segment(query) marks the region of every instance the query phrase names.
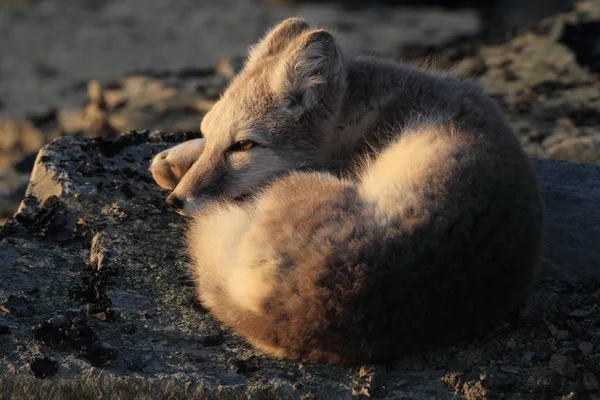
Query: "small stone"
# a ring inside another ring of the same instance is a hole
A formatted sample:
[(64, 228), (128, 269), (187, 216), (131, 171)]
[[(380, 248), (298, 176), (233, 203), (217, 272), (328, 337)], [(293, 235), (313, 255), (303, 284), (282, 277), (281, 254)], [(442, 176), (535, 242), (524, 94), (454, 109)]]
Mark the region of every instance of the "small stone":
[(518, 374), (521, 372), (521, 368), (515, 366), (511, 366), (505, 365), (506, 366), (501, 366), (500, 369), (503, 372), (514, 374)]
[(594, 310), (588, 310), (578, 309), (569, 313), (568, 315), (575, 318), (584, 318), (590, 315), (593, 311)]
[(549, 362), (549, 368), (560, 375), (568, 378), (572, 377), (576, 374), (576, 370), (575, 366), (570, 358), (561, 354), (557, 353), (552, 355)]
[(94, 317), (103, 321), (110, 322), (114, 322), (118, 317), (118, 313), (113, 310), (109, 309), (107, 309), (95, 314), (93, 314)]
[(64, 315), (58, 315), (48, 320), (48, 323), (52, 324), (54, 327), (59, 328), (63, 328), (69, 326), (71, 321)]
[(593, 350), (593, 344), (589, 342), (581, 342), (578, 347), (584, 356), (587, 356), (591, 354)]
[(515, 349), (517, 346), (516, 341), (513, 339), (509, 339), (506, 344), (506, 349)]
[(100, 367), (105, 366), (111, 363), (113, 359), (115, 359), (117, 354), (117, 350), (112, 346), (106, 343), (98, 343), (100, 344), (95, 344), (82, 348), (79, 353), (79, 356), (89, 361), (92, 366)]
[[(577, 352), (577, 348), (573, 346), (563, 345), (563, 347), (560, 347), (557, 352), (563, 355), (569, 355), (576, 354)], [(564, 343), (568, 343), (570, 342), (566, 342)]]
[(556, 336), (558, 340), (564, 340), (568, 338), (570, 334), (569, 331), (565, 330), (559, 330), (556, 332)]
[(91, 339), (96, 335), (90, 326), (89, 326), (84, 318), (73, 319), (71, 325), (69, 329), (72, 337), (77, 338), (82, 338)]
[(554, 325), (552, 324), (548, 324), (548, 328), (550, 331), (552, 335), (556, 336), (558, 331)]
[(228, 360), (227, 363), (230, 369), (237, 373), (239, 373), (243, 371), (244, 364), (243, 361), (237, 358), (233, 357)]
[(594, 374), (590, 373), (585, 373), (583, 379), (583, 386), (587, 391), (591, 391), (600, 389), (600, 386), (597, 379)]
[(525, 351), (524, 351), (521, 358), (521, 362), (524, 363), (529, 363), (533, 358), (535, 354), (531, 351), (527, 350)]
[(135, 333), (137, 329), (136, 325), (133, 323), (129, 323), (124, 325), (121, 327), (121, 332), (129, 335)]
[(254, 372), (260, 368), (260, 365), (257, 357), (251, 357), (246, 360), (241, 360), (235, 357), (233, 357), (228, 360), (227, 365), (228, 363), (229, 368), (237, 373)]
[(224, 338), (222, 333), (218, 332), (220, 333), (212, 334), (202, 335), (199, 337), (199, 341), (202, 346), (207, 347), (211, 347), (220, 345), (224, 342)]
[(464, 374), (467, 369), (467, 365), (463, 360), (459, 359), (453, 359), (449, 361), (447, 365), (447, 369), (451, 372), (457, 374)]

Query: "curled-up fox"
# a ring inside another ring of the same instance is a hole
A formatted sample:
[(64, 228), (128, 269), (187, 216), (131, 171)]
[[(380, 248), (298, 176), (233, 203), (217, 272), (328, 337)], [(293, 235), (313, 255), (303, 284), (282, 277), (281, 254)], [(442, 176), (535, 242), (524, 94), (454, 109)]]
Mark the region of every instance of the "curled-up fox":
[(182, 214), (194, 216), (186, 235), (199, 300), (214, 316), (259, 349), (271, 355), (308, 362), (347, 363), (380, 362), (483, 335), (519, 309), (536, 281), (540, 267), (544, 211), (536, 174), (499, 108), (474, 83), (373, 57), (344, 58), (334, 36), (326, 30), (313, 28), (299, 18), (290, 18), (273, 28), (251, 50), (243, 69), (200, 123), (204, 138), (182, 143), (155, 156), (150, 168), (158, 184), (172, 190), (166, 201)]

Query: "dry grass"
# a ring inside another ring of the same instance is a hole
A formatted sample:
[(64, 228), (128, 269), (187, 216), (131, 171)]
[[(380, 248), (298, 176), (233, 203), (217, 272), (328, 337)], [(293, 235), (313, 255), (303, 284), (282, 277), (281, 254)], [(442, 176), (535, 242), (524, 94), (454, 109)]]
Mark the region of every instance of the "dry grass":
[(0, 400), (34, 399), (45, 400), (58, 399), (62, 400), (131, 399), (163, 399), (167, 400), (190, 399), (209, 399), (213, 398), (226, 399), (272, 399), (281, 398), (281, 393), (277, 394), (277, 390), (269, 386), (230, 386), (226, 387), (216, 386), (208, 388), (197, 382), (183, 382), (172, 379), (146, 379), (139, 377), (127, 377), (123, 378), (99, 374), (90, 374), (68, 379), (39, 379), (29, 375), (9, 372), (0, 372)]

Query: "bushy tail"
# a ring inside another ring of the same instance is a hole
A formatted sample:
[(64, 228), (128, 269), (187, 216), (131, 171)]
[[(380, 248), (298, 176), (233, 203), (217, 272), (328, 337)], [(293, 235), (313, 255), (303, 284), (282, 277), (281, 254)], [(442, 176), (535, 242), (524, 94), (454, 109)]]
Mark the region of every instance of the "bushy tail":
[(459, 135), (450, 127), (429, 126), (405, 132), (400, 139), (385, 148), (383, 152), (368, 160), (364, 165), (358, 188), (360, 199), (375, 208), (378, 222), (384, 223), (395, 217), (405, 216), (407, 211), (412, 212), (416, 209), (432, 209), (433, 203), (445, 201), (448, 194), (448, 180), (453, 178), (460, 162), (466, 160), (470, 141)]
[[(475, 148), (475, 138), (447, 128), (423, 127), (412, 132), (407, 132), (364, 165), (362, 175), (355, 181), (341, 179), (325, 173), (294, 173), (278, 180), (247, 208), (231, 204), (220, 205), (198, 216), (190, 229), (188, 240), (200, 299), (216, 318), (233, 328), (257, 347), (274, 355), (319, 362), (358, 362), (371, 361), (420, 349), (444, 340), (461, 338), (495, 322), (519, 301), (525, 286), (529, 285), (539, 256), (540, 216), (535, 209), (540, 197), (531, 182), (510, 171), (509, 177), (498, 176), (497, 164), (506, 160), (484, 164), (476, 157), (500, 157), (482, 154), (486, 148)], [(447, 329), (444, 339), (439, 336), (440, 329)]]

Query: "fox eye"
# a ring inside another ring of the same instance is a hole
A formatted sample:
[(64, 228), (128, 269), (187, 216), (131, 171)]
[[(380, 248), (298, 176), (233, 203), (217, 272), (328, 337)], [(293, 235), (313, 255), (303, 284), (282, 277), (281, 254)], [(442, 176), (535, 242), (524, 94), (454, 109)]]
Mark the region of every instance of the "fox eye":
[(232, 152), (247, 151), (251, 149), (257, 145), (256, 143), (248, 140), (244, 140), (246, 141), (241, 141), (237, 142), (231, 146), (229, 147), (228, 152)]

